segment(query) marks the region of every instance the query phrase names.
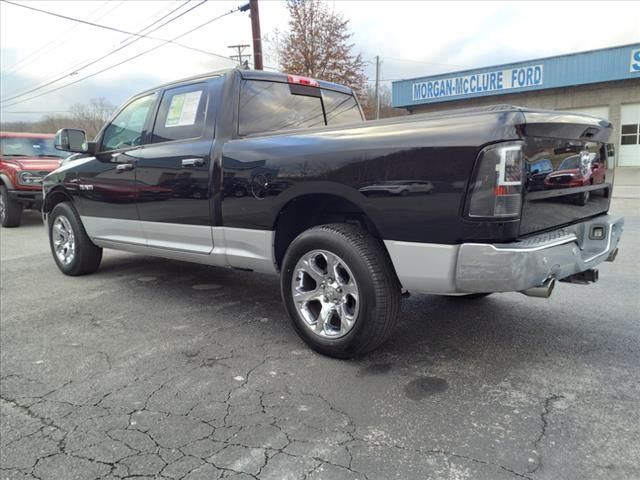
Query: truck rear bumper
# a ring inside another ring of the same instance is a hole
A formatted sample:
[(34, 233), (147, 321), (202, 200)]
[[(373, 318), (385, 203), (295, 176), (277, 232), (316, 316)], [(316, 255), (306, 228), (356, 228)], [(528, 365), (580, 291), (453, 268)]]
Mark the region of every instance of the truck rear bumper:
[(492, 244), (468, 243), (457, 245), (440, 245), (385, 241), (386, 245), (403, 288), (416, 293), (452, 294), (521, 291), (540, 286), (552, 279), (559, 280), (593, 268), (609, 258), (613, 259), (623, 230), (624, 218), (608, 215), (601, 216), (561, 229), (508, 244)]

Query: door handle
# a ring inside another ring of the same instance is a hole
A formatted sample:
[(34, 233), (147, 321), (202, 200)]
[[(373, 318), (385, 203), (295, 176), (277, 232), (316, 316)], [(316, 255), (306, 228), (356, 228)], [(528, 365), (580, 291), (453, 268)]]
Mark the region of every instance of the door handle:
[(182, 167), (188, 168), (197, 167), (203, 166), (205, 163), (204, 159), (200, 158), (187, 158), (189, 159), (184, 159), (180, 162), (182, 163)]
[(134, 169), (134, 164), (130, 163), (125, 163), (121, 164), (118, 164), (116, 167), (116, 173), (121, 173), (126, 171), (130, 171)]

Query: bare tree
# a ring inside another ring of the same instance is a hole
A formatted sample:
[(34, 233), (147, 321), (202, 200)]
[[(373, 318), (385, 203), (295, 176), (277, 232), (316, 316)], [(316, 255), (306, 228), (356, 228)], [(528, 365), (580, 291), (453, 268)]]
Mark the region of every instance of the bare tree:
[(313, 77), (346, 85), (352, 88), (360, 95), (365, 92), (366, 78), (363, 71), (365, 63), (360, 54), (352, 55), (353, 43), (348, 42), (353, 35), (348, 28), (349, 21), (329, 9), (326, 3), (319, 0), (288, 0), (289, 22), (289, 31), (283, 34), (282, 40), (277, 42), (280, 66), (284, 72)]
[(70, 109), (70, 115), (49, 114), (44, 116), (41, 120), (28, 122), (24, 121), (12, 122), (2, 122), (2, 130), (21, 132), (53, 133), (62, 128), (79, 128), (84, 129), (87, 133), (88, 138), (94, 138), (115, 109), (114, 105), (103, 97), (90, 100), (89, 104), (75, 104)]
[(37, 127), (37, 131), (44, 133), (53, 133), (57, 132), (60, 128), (82, 128), (77, 123), (75, 119), (67, 115), (47, 115), (40, 121), (35, 123), (34, 127)]
[[(380, 118), (384, 118), (407, 115), (408, 113), (405, 109), (395, 108), (392, 105), (392, 93), (390, 88), (385, 85), (381, 85), (379, 90), (380, 102)], [(366, 91), (366, 95), (361, 98), (361, 102), (365, 116), (368, 120), (375, 119), (376, 109), (375, 89), (372, 85), (368, 85)]]
[(82, 128), (86, 131), (89, 138), (95, 137), (104, 124), (109, 118), (115, 109), (114, 105), (103, 97), (92, 99), (88, 105), (76, 104), (71, 107), (71, 114), (73, 119), (78, 127)]

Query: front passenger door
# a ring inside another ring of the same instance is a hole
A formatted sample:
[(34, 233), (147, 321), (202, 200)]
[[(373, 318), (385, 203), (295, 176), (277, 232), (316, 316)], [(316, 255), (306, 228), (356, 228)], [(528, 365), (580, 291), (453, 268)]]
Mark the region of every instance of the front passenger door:
[(146, 240), (139, 221), (137, 206), (139, 192), (136, 183), (136, 173), (137, 161), (146, 141), (156, 104), (157, 94), (152, 93), (137, 97), (124, 106), (103, 130), (98, 139), (98, 152), (93, 160), (82, 164), (78, 169), (78, 174), (75, 183), (78, 190), (77, 200), (80, 214), (87, 231), (92, 238), (130, 244), (146, 244)]

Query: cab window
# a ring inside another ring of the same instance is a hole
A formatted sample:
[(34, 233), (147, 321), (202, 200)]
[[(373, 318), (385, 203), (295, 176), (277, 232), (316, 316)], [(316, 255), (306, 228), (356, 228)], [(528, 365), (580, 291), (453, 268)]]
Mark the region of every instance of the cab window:
[(207, 91), (206, 84), (200, 83), (170, 89), (165, 92), (162, 98), (153, 130), (152, 143), (198, 138), (202, 136), (205, 119), (207, 103)]
[(244, 80), (241, 85), (239, 111), (239, 119), (238, 132), (239, 136), (297, 128), (307, 128), (347, 123), (362, 122), (363, 118), (357, 102), (353, 95), (320, 88), (286, 83), (255, 80)]
[(145, 130), (146, 125), (156, 100), (157, 95), (154, 93), (134, 100), (123, 109), (106, 128), (102, 140), (102, 151), (107, 151), (136, 146), (143, 143)]
[(333, 125), (362, 122), (363, 120), (362, 115), (354, 96), (330, 90), (322, 89), (322, 96), (326, 115), (327, 125)]
[(239, 136), (296, 128), (302, 128), (324, 126), (325, 122), (321, 100), (320, 96), (312, 96), (296, 94), (292, 91), (289, 84), (276, 82), (244, 80), (241, 87), (239, 111)]

